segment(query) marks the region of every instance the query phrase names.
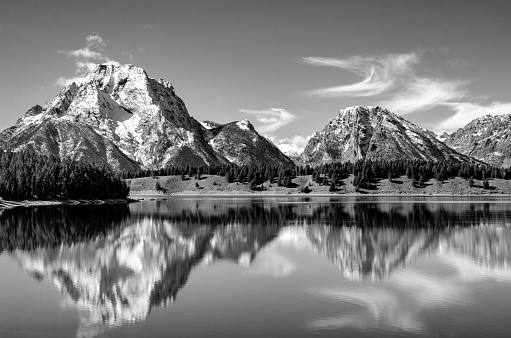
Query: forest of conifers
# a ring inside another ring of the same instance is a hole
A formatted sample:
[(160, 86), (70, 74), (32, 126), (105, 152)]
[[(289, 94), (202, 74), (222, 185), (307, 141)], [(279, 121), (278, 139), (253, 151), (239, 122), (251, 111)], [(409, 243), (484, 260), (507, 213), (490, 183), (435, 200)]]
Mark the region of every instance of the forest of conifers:
[(453, 177), (465, 178), (470, 186), (474, 179), (482, 180), (485, 188), (489, 186), (488, 180), (494, 178), (511, 179), (511, 168), (499, 168), (479, 163), (442, 162), (416, 160), (379, 161), (361, 160), (354, 163), (334, 163), (313, 167), (308, 165), (290, 167), (274, 166), (263, 164), (238, 166), (233, 164), (217, 166), (171, 166), (158, 170), (125, 171), (117, 172), (105, 166), (99, 166), (86, 162), (40, 155), (28, 151), (12, 152), (3, 150), (0, 154), (0, 197), (4, 199), (18, 200), (23, 199), (79, 199), (126, 198), (130, 190), (124, 180), (130, 178), (172, 175), (191, 176), (212, 175), (223, 176), (228, 183), (236, 182), (247, 183), (256, 190), (258, 184), (269, 181), (274, 182), (279, 186), (290, 187), (291, 179), (296, 176), (311, 175), (313, 180), (324, 185), (330, 185), (333, 192), (340, 181), (350, 175), (354, 175), (353, 184), (357, 188), (368, 188), (378, 179), (392, 179), (405, 175), (412, 180), (414, 185), (420, 186), (430, 179), (435, 179), (440, 182)]
[(129, 188), (119, 174), (104, 166), (100, 167), (87, 162), (67, 159), (62, 160), (52, 156), (37, 155), (33, 152), (26, 151), (12, 152), (3, 150), (0, 154), (0, 197), (4, 199), (16, 200), (29, 199), (89, 199), (112, 198), (126, 198), (129, 192)]
[(414, 185), (420, 185), (431, 179), (435, 179), (441, 182), (450, 178), (459, 177), (466, 179), (469, 185), (475, 179), (483, 181), (486, 187), (489, 179), (498, 178), (509, 180), (511, 176), (511, 168), (501, 168), (479, 163), (469, 163), (414, 160), (378, 161), (366, 160), (360, 160), (354, 163), (348, 162), (343, 163), (337, 162), (313, 167), (308, 165), (285, 168), (281, 166), (275, 166), (263, 164), (236, 166), (238, 165), (204, 166), (197, 167), (189, 166), (171, 166), (158, 170), (124, 171), (120, 174), (124, 178), (130, 178), (173, 175), (190, 176), (212, 175), (225, 176), (227, 182), (249, 183), (253, 186), (268, 181), (274, 181), (280, 186), (287, 186), (293, 177), (305, 175), (312, 175), (312, 179), (318, 183), (338, 185), (340, 179), (345, 179), (350, 173), (354, 175), (353, 184), (358, 188), (368, 188), (375, 179), (393, 179), (404, 175), (413, 180)]

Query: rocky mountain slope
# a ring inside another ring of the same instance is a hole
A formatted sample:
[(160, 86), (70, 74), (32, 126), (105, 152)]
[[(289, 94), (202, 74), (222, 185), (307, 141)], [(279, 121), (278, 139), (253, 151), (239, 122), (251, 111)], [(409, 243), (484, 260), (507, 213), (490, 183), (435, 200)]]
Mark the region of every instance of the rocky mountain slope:
[(248, 164), (277, 163), (286, 166), (292, 166), (294, 162), (286, 156), (270, 141), (259, 134), (248, 120), (243, 120), (222, 125), (208, 121), (201, 122), (203, 126), (207, 126), (211, 134), (209, 143), (216, 152), (227, 159), (231, 162), (239, 165)]
[(330, 120), (323, 130), (315, 133), (308, 143), (301, 157), (301, 162), (315, 165), (335, 161), (347, 162), (362, 159), (369, 159), (374, 160), (383, 159), (388, 160), (401, 159), (443, 160), (466, 161), (471, 160), (466, 156), (458, 153), (441, 142), (430, 132), (381, 107), (375, 106), (363, 107), (355, 106), (341, 110), (338, 116)]
[[(246, 152), (236, 153), (244, 149), (242, 142), (248, 142), (247, 148), (259, 142), (259, 138), (253, 142), (255, 130), (245, 130), (252, 136), (241, 136), (237, 129), (233, 137), (238, 143), (238, 148), (222, 149), (228, 145), (212, 142), (219, 145), (214, 150), (210, 143), (215, 135), (196, 120), (189, 115), (184, 103), (175, 93), (173, 86), (163, 79), (157, 80), (149, 77), (143, 69), (130, 65), (121, 65), (102, 64), (98, 66), (87, 75), (85, 81), (80, 84), (72, 84), (61, 91), (54, 100), (42, 106), (33, 106), (14, 126), (0, 133), (0, 147), (10, 149), (30, 148), (40, 153), (79, 159), (87, 159), (119, 169), (136, 169), (141, 168), (156, 169), (171, 165), (214, 165), (230, 163), (223, 154), (227, 154), (234, 163), (263, 162), (271, 158), (274, 162), (284, 161), (283, 164), (289, 164), (289, 160), (283, 155), (270, 147), (256, 147), (260, 150), (247, 158)], [(221, 138), (229, 139), (228, 131), (233, 128), (222, 128)], [(264, 154), (265, 150), (270, 150), (272, 154)]]
[(500, 166), (507, 167), (511, 166), (511, 114), (505, 115), (493, 116), (489, 115), (476, 119), (472, 121), (464, 127), (449, 135), (445, 138), (444, 143), (450, 147), (461, 153), (496, 166)]

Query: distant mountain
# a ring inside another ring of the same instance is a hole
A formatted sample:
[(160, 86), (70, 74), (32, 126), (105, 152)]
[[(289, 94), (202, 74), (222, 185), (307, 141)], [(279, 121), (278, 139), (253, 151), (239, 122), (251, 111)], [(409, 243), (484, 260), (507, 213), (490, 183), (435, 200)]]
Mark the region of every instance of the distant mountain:
[(439, 141), (443, 142), (450, 136), (449, 133), (448, 133), (444, 131), (440, 131), (442, 132), (434, 133), (434, 135)]
[(278, 147), (282, 153), (286, 155), (288, 157), (297, 165), (301, 165), (300, 158), (301, 154), (303, 153), (303, 149), (301, 149), (298, 145), (294, 144), (279, 144)]
[(216, 152), (227, 159), (231, 162), (239, 165), (248, 164), (267, 164), (289, 166), (293, 166), (293, 161), (286, 156), (270, 141), (259, 134), (248, 120), (243, 120), (222, 125), (210, 122), (200, 122), (204, 125), (208, 125), (211, 135), (209, 143)]
[(489, 115), (473, 120), (464, 127), (451, 134), (444, 140), (445, 144), (459, 152), (495, 166), (500, 166), (507, 167), (511, 166), (511, 114), (494, 116)]
[(335, 161), (348, 162), (362, 159), (381, 160), (409, 159), (457, 161), (469, 161), (470, 158), (453, 150), (437, 139), (431, 132), (419, 127), (399, 116), (383, 108), (376, 106), (363, 107), (355, 106), (341, 110), (338, 116), (330, 120), (328, 124), (320, 131), (315, 133), (309, 141), (301, 157), (301, 162), (315, 165)]
[[(18, 149), (29, 148), (41, 153), (64, 157), (89, 160), (118, 169), (157, 169), (170, 165), (216, 165), (230, 163), (223, 154), (228, 154), (237, 163), (267, 162), (289, 164), (289, 160), (279, 151), (262, 141), (255, 130), (249, 128), (245, 130), (222, 126), (223, 131), (215, 134), (208, 130), (213, 126), (221, 126), (212, 122), (203, 125), (189, 115), (184, 103), (175, 93), (173, 86), (163, 79), (157, 80), (149, 77), (143, 69), (130, 65), (121, 65), (102, 64), (93, 69), (82, 84), (72, 84), (61, 91), (53, 101), (42, 106), (37, 105), (31, 108), (14, 126), (3, 131), (0, 135), (0, 146), (9, 149)], [(257, 154), (238, 154), (226, 145), (218, 146), (214, 150), (210, 142), (220, 134), (219, 139), (233, 139), (240, 150), (257, 146), (259, 151)], [(243, 136), (242, 130), (251, 135)], [(228, 135), (231, 130), (234, 134)]]

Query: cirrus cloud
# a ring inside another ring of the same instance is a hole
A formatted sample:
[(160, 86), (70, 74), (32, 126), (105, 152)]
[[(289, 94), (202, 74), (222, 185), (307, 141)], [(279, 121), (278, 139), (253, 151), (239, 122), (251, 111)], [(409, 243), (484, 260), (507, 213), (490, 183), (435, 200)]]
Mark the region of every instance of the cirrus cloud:
[(340, 59), (316, 57), (307, 57), (303, 58), (304, 62), (312, 65), (336, 67), (350, 71), (363, 77), (363, 81), (353, 84), (315, 90), (311, 92), (312, 95), (332, 97), (341, 96), (372, 96), (377, 95), (394, 88), (400, 83), (400, 76), (405, 75), (413, 70), (411, 66), (421, 61), (419, 53), (409, 53), (407, 54), (389, 54), (381, 56), (368, 57), (360, 56), (354, 56), (347, 59)]
[(447, 80), (426, 78), (415, 77), (409, 81), (406, 86), (399, 91), (395, 93), (388, 99), (378, 102), (378, 104), (402, 115), (422, 110), (428, 110), (436, 106), (445, 104), (453, 100), (457, 100), (462, 98), (468, 93), (463, 88), (467, 82)]
[(463, 81), (442, 79), (417, 75), (415, 68), (421, 61), (421, 51), (402, 54), (386, 54), (378, 56), (355, 56), (345, 59), (311, 57), (303, 58), (304, 62), (314, 65), (335, 67), (350, 71), (363, 77), (362, 81), (352, 84), (309, 91), (311, 95), (327, 97), (365, 97), (380, 96), (375, 103), (402, 115), (421, 110), (427, 110), (444, 103), (460, 99), (468, 93), (463, 89), (467, 83)]
[(376, 56), (354, 56), (344, 59), (340, 59), (316, 57), (308, 57), (301, 59), (306, 63), (313, 65), (334, 67), (349, 71), (361, 76), (362, 80), (353, 84), (312, 90), (308, 93), (313, 96), (330, 97), (374, 97), (374, 104), (383, 106), (400, 115), (429, 110), (436, 107), (446, 107), (455, 113), (448, 117), (436, 124), (435, 130), (452, 131), (467, 124), (472, 119), (486, 115), (495, 115), (511, 113), (511, 103), (501, 102), (495, 102), (489, 105), (482, 105), (481, 103), (464, 101), (468, 99), (470, 94), (467, 89), (469, 81), (454, 79), (439, 78), (424, 75), (418, 72), (417, 67), (421, 62), (422, 50), (404, 54), (387, 54)]
[(437, 124), (435, 129), (438, 131), (446, 131), (451, 132), (466, 125), (473, 119), (488, 115), (493, 115), (491, 116), (506, 114), (511, 114), (511, 103), (494, 102), (488, 105), (483, 105), (475, 103), (463, 102), (457, 102), (455, 103), (444, 103), (444, 105), (455, 112), (455, 114)]

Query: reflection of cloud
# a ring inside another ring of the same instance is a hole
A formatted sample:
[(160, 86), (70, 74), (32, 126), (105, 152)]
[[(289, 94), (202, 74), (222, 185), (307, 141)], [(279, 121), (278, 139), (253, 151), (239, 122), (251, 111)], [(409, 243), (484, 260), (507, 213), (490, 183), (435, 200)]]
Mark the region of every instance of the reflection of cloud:
[(440, 276), (433, 276), (423, 273), (404, 270), (393, 276), (389, 281), (391, 285), (406, 293), (411, 300), (415, 303), (418, 308), (429, 307), (438, 307), (443, 304), (455, 304), (468, 300), (467, 288), (461, 282), (457, 282), (457, 278), (451, 279)]
[(332, 316), (327, 316), (314, 319), (309, 322), (309, 327), (315, 330), (321, 330), (338, 329), (346, 327), (353, 327), (363, 330), (374, 328), (397, 329), (412, 332), (421, 332), (425, 326), (421, 314), (424, 309), (434, 309), (471, 302), (475, 287), (469, 284), (491, 280), (507, 282), (511, 281), (511, 270), (500, 267), (487, 267), (480, 265), (471, 258), (462, 255), (454, 248), (441, 248), (432, 259), (434, 263), (434, 269), (441, 268), (442, 273), (405, 269), (401, 269), (392, 276), (384, 283), (358, 283), (349, 288), (327, 288), (312, 291), (316, 295), (336, 301), (342, 304), (348, 303), (356, 305), (366, 311), (352, 310), (357, 312)]
[(389, 327), (411, 332), (419, 332), (423, 325), (415, 318), (415, 314), (404, 304), (398, 296), (379, 288), (364, 288), (363, 290), (357, 291), (338, 289), (326, 289), (320, 290), (314, 293), (320, 296), (344, 303), (350, 303), (366, 309), (366, 311), (348, 315), (326, 317), (312, 320), (308, 325), (313, 329), (319, 330), (328, 329), (335, 329), (352, 326), (361, 329), (366, 329), (378, 327)]
[(249, 274), (262, 275), (278, 278), (284, 277), (289, 275), (295, 272), (296, 268), (296, 264), (291, 260), (283, 255), (276, 252), (268, 251), (264, 251), (259, 253), (256, 259), (252, 263), (248, 271)]
[(277, 278), (284, 277), (294, 273), (297, 268), (297, 264), (290, 258), (280, 251), (290, 248), (297, 250), (312, 249), (312, 245), (306, 236), (305, 228), (301, 227), (285, 227), (280, 230), (278, 237), (258, 253), (251, 265), (248, 273), (269, 276)]
[(510, 267), (502, 266), (492, 266), (480, 264), (480, 262), (476, 262), (471, 258), (464, 256), (455, 250), (453, 250), (442, 256), (442, 260), (447, 264), (456, 268), (458, 276), (459, 283), (476, 282), (483, 280), (493, 280), (501, 282), (507, 282), (511, 281), (511, 272)]
[[(404, 260), (406, 264), (398, 267), (392, 275), (386, 275), (387, 279), (376, 282), (364, 279), (362, 283), (347, 283), (348, 287), (338, 288), (327, 288), (315, 290), (314, 294), (340, 303), (338, 314), (315, 318), (308, 323), (313, 330), (329, 330), (350, 327), (366, 330), (375, 328), (392, 330), (396, 329), (412, 332), (424, 331), (426, 324), (421, 316), (425, 309), (440, 309), (464, 304), (472, 301), (479, 286), (473, 284), (491, 281), (509, 283), (511, 279), (511, 270), (508, 263), (511, 256), (511, 247), (509, 240), (511, 233), (508, 227), (490, 226), (481, 226), (433, 231), (415, 230), (387, 231), (380, 229), (366, 230), (362, 236), (357, 235), (363, 231), (342, 232), (343, 236), (334, 236), (328, 232), (320, 231), (321, 227), (317, 227), (313, 237), (323, 239), (314, 241), (315, 245), (330, 247), (332, 251), (345, 258), (347, 263), (357, 260), (357, 248), (373, 248), (368, 251), (363, 250), (360, 254), (371, 253), (371, 257), (378, 258), (383, 266), (391, 266), (394, 257), (410, 257)], [(328, 256), (328, 250), (317, 250), (320, 254)], [(391, 254), (385, 250), (391, 247), (396, 251)], [(427, 257), (427, 265), (420, 264)], [(403, 238), (397, 246), (396, 239)], [(347, 306), (354, 303), (357, 307)], [(338, 238), (343, 241), (332, 241)]]

